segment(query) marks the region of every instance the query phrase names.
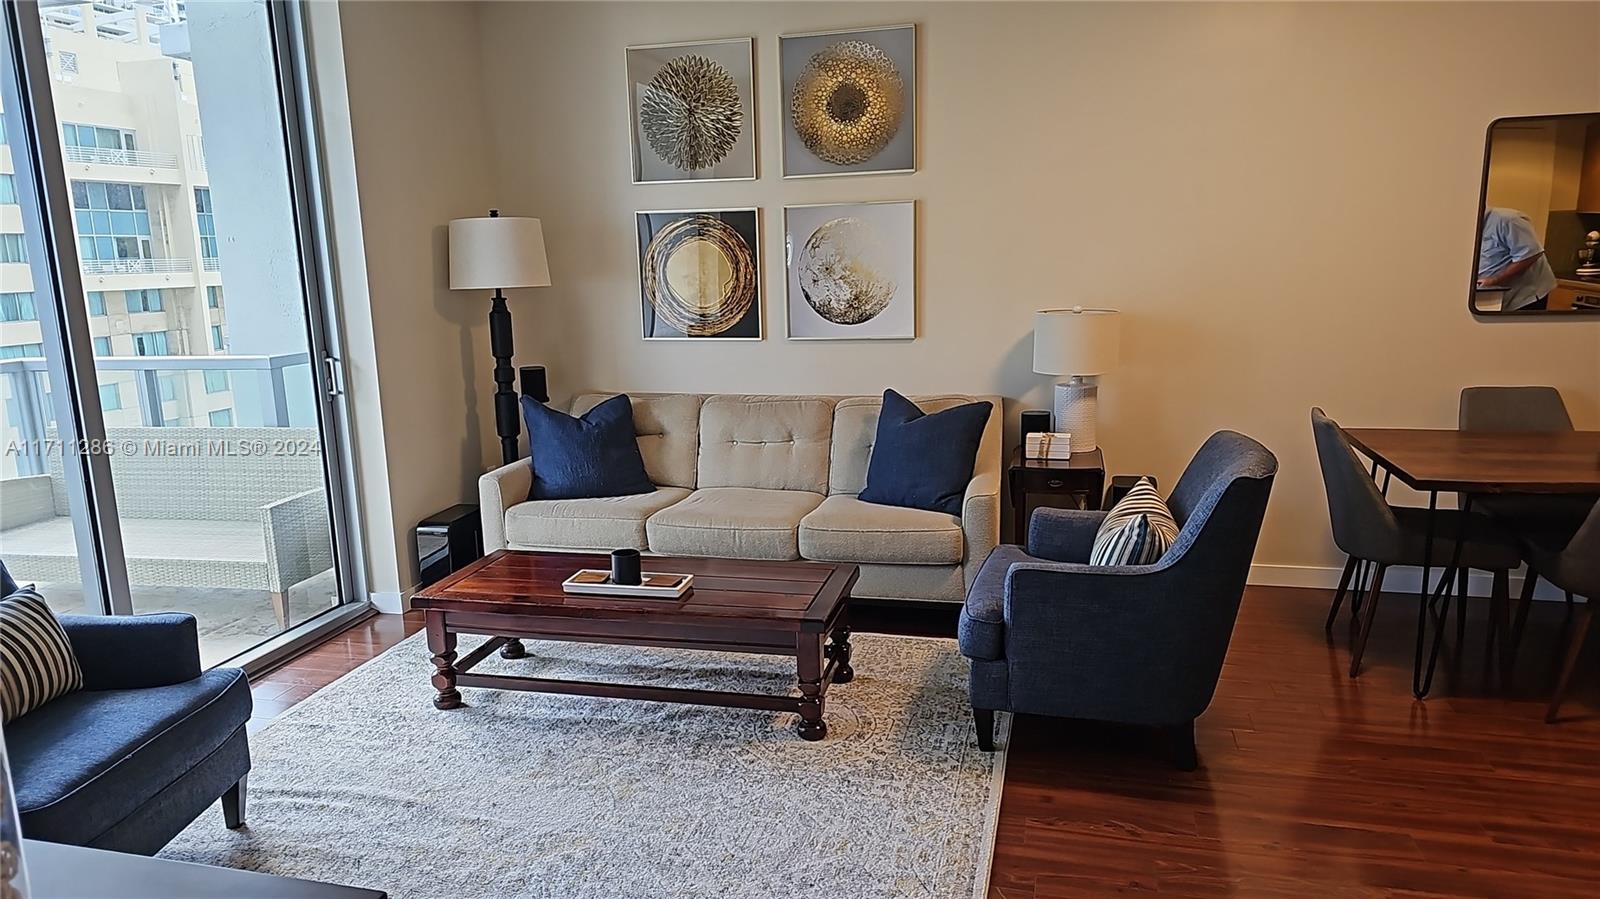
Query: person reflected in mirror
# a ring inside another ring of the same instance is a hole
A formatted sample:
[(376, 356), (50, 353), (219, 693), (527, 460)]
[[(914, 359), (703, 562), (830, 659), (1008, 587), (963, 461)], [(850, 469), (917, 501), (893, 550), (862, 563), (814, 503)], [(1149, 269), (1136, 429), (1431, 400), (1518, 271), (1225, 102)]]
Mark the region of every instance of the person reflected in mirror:
[(1491, 207), (1485, 210), (1480, 251), (1477, 287), (1504, 291), (1501, 311), (1531, 312), (1546, 309), (1549, 295), (1557, 285), (1554, 273), (1546, 258), (1544, 249), (1529, 217), (1520, 211), (1511, 208)]

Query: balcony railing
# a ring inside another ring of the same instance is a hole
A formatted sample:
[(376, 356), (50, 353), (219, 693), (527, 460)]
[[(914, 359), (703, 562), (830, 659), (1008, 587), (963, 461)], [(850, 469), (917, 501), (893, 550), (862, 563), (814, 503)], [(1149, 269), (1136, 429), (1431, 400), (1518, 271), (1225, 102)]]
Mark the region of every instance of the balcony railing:
[(179, 160), (175, 154), (157, 153), (145, 151), (76, 146), (67, 146), (64, 150), (65, 159), (70, 162), (150, 168), (177, 168)]
[(193, 261), (189, 259), (177, 258), (155, 259), (81, 260), (81, 269), (84, 274), (98, 275), (121, 274), (155, 274), (188, 273), (193, 272)]
[(216, 272), (220, 271), (220, 259), (217, 257), (205, 257), (202, 262), (203, 270), (207, 272)]

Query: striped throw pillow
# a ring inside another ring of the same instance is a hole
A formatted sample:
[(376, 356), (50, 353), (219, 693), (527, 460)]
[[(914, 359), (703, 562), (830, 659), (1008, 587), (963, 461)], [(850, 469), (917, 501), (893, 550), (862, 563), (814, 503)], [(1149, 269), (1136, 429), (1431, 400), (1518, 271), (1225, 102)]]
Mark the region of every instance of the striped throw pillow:
[(83, 675), (66, 633), (45, 600), (34, 590), (24, 587), (0, 600), (0, 719), (9, 722), (57, 697), (82, 688)]
[(1089, 564), (1106, 566), (1119, 565), (1147, 565), (1156, 563), (1177, 539), (1178, 527), (1166, 503), (1148, 478), (1143, 478), (1111, 509), (1095, 535)]

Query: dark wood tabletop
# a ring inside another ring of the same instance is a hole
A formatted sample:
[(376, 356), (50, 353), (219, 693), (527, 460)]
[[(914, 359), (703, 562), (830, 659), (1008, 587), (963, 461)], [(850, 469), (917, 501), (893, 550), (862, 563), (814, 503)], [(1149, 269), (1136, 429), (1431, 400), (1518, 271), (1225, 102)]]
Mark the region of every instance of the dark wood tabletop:
[(1437, 429), (1343, 428), (1351, 443), (1410, 487), (1423, 492), (1452, 491), (1484, 494), (1507, 493), (1600, 495), (1600, 431), (1540, 432), (1471, 432)]
[(759, 621), (766, 630), (818, 632), (828, 623), (856, 580), (859, 571), (855, 565), (796, 561), (767, 561), (645, 556), (644, 573), (689, 573), (696, 579), (689, 593), (674, 599), (580, 595), (564, 593), (561, 583), (580, 569), (610, 569), (609, 556), (499, 550), (415, 594), (414, 609), (592, 619), (649, 621), (737, 626)]

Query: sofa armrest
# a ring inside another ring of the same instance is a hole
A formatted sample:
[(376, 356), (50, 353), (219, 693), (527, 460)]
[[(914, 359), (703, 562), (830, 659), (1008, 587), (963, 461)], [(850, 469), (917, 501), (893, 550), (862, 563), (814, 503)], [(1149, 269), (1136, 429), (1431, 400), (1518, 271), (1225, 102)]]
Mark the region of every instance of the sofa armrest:
[(1068, 509), (1041, 508), (1035, 510), (1030, 520), (1026, 546), (1029, 555), (1057, 562), (1087, 562), (1090, 557), (1094, 538), (1106, 516), (1106, 512)]
[(479, 480), (480, 512), (482, 524), (484, 550), (486, 554), (506, 547), (505, 514), (509, 507), (525, 501), (531, 492), (533, 474), (529, 460), (521, 459), (483, 474)]
[(961, 524), (964, 542), (964, 571), (966, 584), (969, 588), (982, 562), (998, 544), (1000, 529), (999, 476), (997, 471), (986, 471), (974, 476), (967, 486), (962, 503)]
[(63, 615), (60, 619), (83, 673), (85, 690), (141, 689), (182, 683), (200, 676), (201, 670), (196, 618), (186, 613), (154, 613), (125, 616)]

